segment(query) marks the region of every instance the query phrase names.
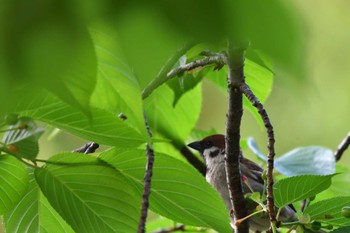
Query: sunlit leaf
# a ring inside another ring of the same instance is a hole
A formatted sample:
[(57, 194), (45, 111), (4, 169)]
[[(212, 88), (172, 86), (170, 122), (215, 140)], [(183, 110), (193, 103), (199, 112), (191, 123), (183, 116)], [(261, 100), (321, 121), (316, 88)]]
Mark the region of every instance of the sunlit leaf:
[(331, 185), (331, 180), (334, 174), (325, 176), (315, 175), (306, 175), (290, 177), (279, 181), (274, 185), (274, 189), (275, 205), (278, 207), (282, 207), (297, 201), (307, 198), (312, 197), (326, 189)]
[(310, 215), (311, 218), (320, 222), (330, 224), (334, 226), (350, 226), (350, 219), (345, 217), (341, 215), (341, 209), (345, 206), (350, 206), (350, 196), (339, 196), (341, 197), (336, 197), (320, 201), (312, 204), (305, 209), (304, 213)]
[(49, 202), (57, 211), (72, 227), (77, 232), (99, 232), (103, 233), (112, 232), (136, 232), (138, 224), (139, 214), (139, 208), (141, 204), (141, 195), (136, 195), (121, 173), (101, 162), (91, 156), (74, 153), (66, 153), (56, 155), (49, 160), (53, 163), (72, 163), (66, 166), (49, 164), (42, 168), (35, 169), (35, 178)]
[(18, 109), (22, 115), (31, 117), (37, 120), (43, 121), (80, 137), (82, 137), (100, 144), (111, 145), (126, 147), (134, 147), (146, 142), (147, 138), (136, 131), (122, 120), (118, 118), (117, 114), (112, 114), (111, 112), (97, 108), (91, 108), (91, 117), (87, 117), (81, 112), (73, 108), (54, 97), (44, 92), (36, 94), (38, 95), (27, 100), (27, 103), (24, 99)]
[(12, 156), (8, 155), (0, 155), (0, 181), (1, 185), (0, 192), (0, 214), (6, 213), (12, 209), (20, 200), (25, 193), (28, 186), (28, 174), (25, 167), (22, 163)]
[(29, 186), (25, 194), (17, 205), (8, 213), (4, 215), (4, 219), (7, 232), (17, 233), (28, 232), (36, 232), (59, 233), (72, 233), (74, 232), (71, 228), (54, 209), (50, 205), (45, 197), (41, 192), (34, 178), (34, 174), (32, 169), (30, 169), (30, 173)]
[[(215, 229), (219, 232), (232, 232), (229, 222), (228, 212), (225, 207), (223, 202), (217, 193), (193, 167), (183, 162), (166, 155), (156, 153), (153, 171), (150, 201), (150, 208), (154, 211), (166, 217), (187, 225), (211, 227)], [(141, 195), (143, 188), (143, 179), (146, 161), (145, 150), (132, 150), (112, 149), (101, 154), (100, 158), (110, 164), (122, 173)]]
[(91, 26), (90, 32), (91, 32), (93, 38), (98, 59), (98, 76), (96, 88), (93, 94), (91, 101), (92, 106), (105, 109), (117, 114), (122, 113), (127, 117), (126, 123), (133, 127), (141, 133), (146, 135), (146, 130), (143, 119), (142, 101), (141, 96), (140, 87), (131, 67), (127, 63), (124, 57), (117, 31), (115, 27), (105, 22), (106, 23), (97, 23)]
[(184, 143), (198, 119), (201, 107), (201, 86), (199, 83), (195, 88), (185, 93), (174, 107), (173, 106), (174, 94), (168, 86), (164, 85), (155, 90), (145, 101), (145, 109), (151, 129), (158, 132), (176, 143)]

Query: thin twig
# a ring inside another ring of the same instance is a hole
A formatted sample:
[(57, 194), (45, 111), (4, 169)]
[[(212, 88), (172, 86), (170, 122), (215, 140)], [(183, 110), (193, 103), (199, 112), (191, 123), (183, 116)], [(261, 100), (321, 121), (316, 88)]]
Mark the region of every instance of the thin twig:
[(191, 41), (187, 43), (181, 48), (173, 54), (161, 69), (156, 78), (151, 81), (145, 88), (142, 92), (142, 99), (146, 99), (155, 89), (164, 83), (168, 80), (167, 74), (176, 63), (182, 55), (183, 55), (192, 47), (197, 43), (195, 41)]
[[(267, 132), (268, 140), (268, 147), (267, 170), (266, 190), (267, 198), (267, 208), (271, 224), (274, 224), (276, 221), (276, 216), (274, 204), (273, 187), (274, 179), (273, 181), (273, 176), (274, 158), (275, 154), (274, 145), (275, 141), (273, 127), (271, 123), (267, 113), (264, 107), (256, 97), (249, 87), (245, 82), (242, 82), (240, 86), (240, 91), (245, 94), (245, 95), (252, 104), (258, 111), (264, 123)], [(272, 229), (270, 227), (269, 231), (270, 233)]]
[[(248, 215), (242, 185), (240, 166), (239, 159), (240, 161), (240, 134), (241, 118), (243, 113), (242, 98), (242, 94), (239, 88), (239, 84), (244, 81), (244, 72), (243, 68), (244, 64), (244, 50), (239, 48), (233, 48), (229, 44), (227, 64), (229, 72), (228, 75), (228, 95), (229, 102), (228, 111), (226, 119), (226, 160), (225, 164), (226, 168), (226, 174), (230, 197), (235, 219), (242, 219)], [(248, 221), (244, 221), (234, 228), (234, 232), (239, 233), (249, 233), (249, 225)]]
[(183, 224), (178, 225), (173, 227), (169, 227), (168, 229), (161, 229), (154, 232), (155, 233), (169, 233), (178, 231), (182, 231), (182, 232), (186, 231), (185, 229), (185, 225)]
[(180, 150), (181, 153), (191, 165), (195, 167), (204, 177), (206, 173), (206, 167), (203, 162), (198, 159), (186, 146), (182, 146)]
[(349, 147), (350, 143), (350, 131), (338, 147), (337, 150), (334, 155), (336, 159), (336, 161), (339, 161), (341, 158), (345, 150)]
[[(140, 217), (138, 228), (138, 233), (143, 233), (145, 232), (145, 228), (148, 211), (149, 203), (149, 196), (151, 192), (151, 179), (153, 171), (154, 157), (154, 152), (150, 145), (147, 142), (146, 149), (147, 161), (145, 174), (144, 179), (144, 188), (142, 196), (141, 216)], [(151, 138), (152, 134), (150, 130), (147, 118), (145, 112), (144, 114), (144, 119), (146, 128), (148, 133)]]
[(219, 66), (222, 65), (224, 65), (226, 61), (225, 62), (226, 58), (225, 55), (221, 54), (218, 55), (206, 57), (202, 59), (193, 61), (193, 62), (188, 63), (173, 69), (167, 74), (167, 78), (170, 79), (176, 76), (177, 75), (182, 73), (186, 71), (190, 71), (194, 69), (199, 67), (203, 67), (209, 65), (215, 64)]

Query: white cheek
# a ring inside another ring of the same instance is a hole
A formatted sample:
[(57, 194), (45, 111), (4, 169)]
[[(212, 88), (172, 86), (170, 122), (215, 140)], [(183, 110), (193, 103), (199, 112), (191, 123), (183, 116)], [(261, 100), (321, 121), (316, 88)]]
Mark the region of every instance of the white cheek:
[[(210, 148), (205, 150), (204, 149), (203, 155), (205, 159), (205, 161), (207, 168), (211, 168), (220, 163), (223, 161), (224, 161), (224, 156), (220, 154), (222, 153), (218, 151), (218, 148)], [(216, 156), (212, 157), (209, 155), (213, 153), (219, 153)]]

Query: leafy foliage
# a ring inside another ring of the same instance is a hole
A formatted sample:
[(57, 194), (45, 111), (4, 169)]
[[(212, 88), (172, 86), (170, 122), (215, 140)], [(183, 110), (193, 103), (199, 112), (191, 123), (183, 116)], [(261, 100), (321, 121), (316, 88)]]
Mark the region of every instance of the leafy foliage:
[[(222, 232), (231, 232), (229, 214), (220, 197), (198, 172), (183, 157), (185, 142), (191, 137), (201, 137), (210, 133), (194, 129), (201, 111), (202, 91), (201, 81), (206, 77), (226, 92), (227, 88), (227, 68), (221, 63), (180, 73), (168, 81), (166, 75), (171, 69), (203, 57), (203, 50), (224, 56), (227, 38), (236, 42), (249, 41), (250, 45), (246, 53), (245, 69), (246, 81), (261, 102), (265, 102), (271, 91), (273, 80), (273, 68), (271, 64), (276, 64), (302, 76), (302, 65), (298, 56), (301, 47), (298, 23), (290, 7), (277, 0), (262, 3), (254, 0), (238, 1), (178, 1), (130, 2), (110, 1), (98, 2), (70, 1), (29, 3), (21, 0), (3, 3), (0, 12), (0, 97), (0, 117), (6, 116), (0, 127), (3, 138), (0, 147), (0, 209), (8, 232), (136, 232), (139, 220), (146, 160), (144, 146), (147, 142), (155, 151), (155, 161), (151, 186), (150, 208), (161, 217), (148, 224), (150, 230), (170, 225), (173, 220), (187, 225), (185, 229), (196, 232), (197, 226)], [(275, 184), (274, 191), (278, 207), (316, 195), (330, 186), (335, 163), (330, 150), (319, 147), (307, 147), (296, 149), (278, 158), (275, 164), (278, 171), (285, 175), (320, 174), (297, 176), (285, 179)], [(74, 135), (110, 147), (97, 155), (86, 155), (66, 152), (57, 154), (46, 160), (39, 159), (39, 139), (45, 129), (38, 126), (36, 120)], [(339, 215), (339, 209), (349, 204), (348, 196), (320, 201), (305, 208), (304, 214), (317, 221), (337, 227), (350, 226), (348, 220)], [(196, 46), (188, 52), (184, 51), (178, 62), (170, 59), (174, 53), (189, 41)], [(251, 139), (246, 144), (263, 160), (267, 160)], [(142, 92), (160, 79), (159, 84), (146, 99)], [(245, 98), (244, 106), (252, 111), (261, 123), (255, 108)], [(345, 178), (338, 181), (342, 185), (348, 184)], [(155, 137), (149, 137), (148, 127)], [(334, 218), (322, 218), (327, 215)]]
[[(218, 195), (198, 172), (189, 165), (163, 154), (156, 154), (156, 160), (154, 165), (150, 201), (150, 208), (154, 211), (164, 216), (189, 225), (211, 227), (215, 229), (219, 232), (230, 232), (229, 219), (226, 209), (222, 201)], [(144, 165), (146, 161), (145, 154), (145, 150), (130, 150), (112, 149), (101, 154), (100, 158), (110, 164), (121, 172), (127, 179), (130, 184), (133, 184), (140, 195), (142, 194), (143, 188)]]
[(331, 184), (331, 179), (333, 175), (324, 176), (312, 175), (306, 175), (302, 176), (290, 177), (277, 182), (274, 186), (275, 204), (278, 207), (282, 207), (297, 201), (312, 197), (324, 190), (328, 188)]
[(0, 201), (0, 213), (2, 214), (6, 213), (14, 207), (18, 201), (20, 201), (26, 190), (28, 186), (28, 174), (23, 164), (18, 161), (13, 157), (8, 155), (0, 156), (0, 180), (1, 184)]
[(349, 226), (350, 222), (350, 219), (345, 217), (341, 215), (341, 209), (345, 206), (349, 206), (350, 204), (350, 197), (348, 196), (338, 196), (340, 197), (336, 197), (329, 199), (320, 201), (313, 204), (309, 206), (305, 209), (304, 213), (309, 215), (311, 218), (323, 223), (326, 223), (335, 226)]
[[(42, 191), (50, 203), (67, 222), (77, 231), (90, 232), (132, 232), (136, 231), (138, 223), (138, 208), (141, 202), (140, 196), (137, 196), (121, 174), (110, 167), (99, 163), (97, 159), (93, 157), (84, 155), (69, 153), (55, 155), (48, 161), (57, 163), (57, 165), (49, 164), (44, 167), (35, 170), (35, 177)], [(63, 166), (58, 163), (68, 164), (67, 166)]]

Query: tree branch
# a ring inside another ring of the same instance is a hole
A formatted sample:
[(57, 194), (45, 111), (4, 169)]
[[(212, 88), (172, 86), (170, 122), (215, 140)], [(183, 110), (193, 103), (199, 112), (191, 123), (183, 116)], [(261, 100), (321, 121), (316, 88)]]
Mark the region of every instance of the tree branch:
[[(231, 201), (236, 219), (240, 219), (246, 217), (248, 213), (246, 208), (246, 204), (243, 191), (241, 176), (239, 158), (240, 160), (240, 134), (241, 118), (243, 113), (242, 98), (242, 94), (239, 88), (240, 83), (244, 81), (244, 50), (240, 48), (233, 48), (229, 43), (228, 52), (228, 57), (227, 61), (228, 67), (228, 99), (229, 97), (228, 111), (226, 119), (226, 164), (225, 162), (227, 180)], [(234, 232), (239, 233), (249, 233), (249, 225), (248, 221), (243, 221), (242, 223), (235, 227)]]
[[(268, 141), (268, 147), (267, 170), (267, 179), (266, 183), (267, 201), (267, 207), (270, 220), (273, 225), (276, 221), (276, 216), (274, 204), (273, 187), (273, 176), (274, 158), (275, 154), (274, 145), (275, 141), (273, 128), (271, 124), (267, 113), (264, 107), (256, 97), (249, 87), (244, 81), (240, 85), (240, 91), (245, 94), (245, 95), (252, 104), (258, 111), (264, 123), (265, 127), (267, 131)], [(269, 231), (271, 231), (271, 227), (270, 229)]]
[[(154, 157), (154, 152), (150, 145), (147, 142), (146, 149), (147, 161), (145, 174), (144, 179), (144, 188), (142, 196), (141, 216), (140, 217), (138, 228), (138, 233), (145, 233), (145, 228), (148, 211), (149, 203), (149, 197), (151, 190), (151, 179), (153, 171)], [(145, 112), (144, 115), (145, 126), (150, 137), (152, 137), (152, 133), (151, 133), (147, 118)]]
[(75, 152), (87, 154), (93, 153), (99, 148), (99, 144), (98, 144), (94, 142), (90, 142), (88, 143), (87, 143), (83, 146), (77, 149), (73, 150), (73, 152)]
[(167, 74), (176, 63), (182, 55), (183, 55), (192, 47), (197, 43), (195, 41), (191, 41), (187, 43), (181, 48), (173, 54), (161, 69), (156, 78), (151, 81), (145, 88), (142, 92), (142, 99), (146, 99), (155, 89), (164, 83), (169, 79), (167, 75)]
[(341, 158), (346, 149), (349, 147), (350, 143), (350, 131), (338, 147), (337, 150), (334, 155), (336, 159), (336, 161), (339, 161)]
[(167, 80), (168, 80), (174, 77), (179, 74), (183, 73), (183, 72), (192, 70), (199, 67), (203, 67), (209, 65), (216, 64), (219, 66), (223, 66), (225, 63), (226, 58), (225, 55), (221, 54), (218, 54), (214, 56), (209, 56), (199, 60), (196, 60), (187, 64), (185, 64), (176, 68), (172, 69), (167, 75)]
[(206, 167), (203, 162), (198, 159), (186, 146), (181, 146), (180, 149), (181, 147), (180, 151), (181, 153), (191, 165), (197, 169), (204, 177), (206, 173)]

